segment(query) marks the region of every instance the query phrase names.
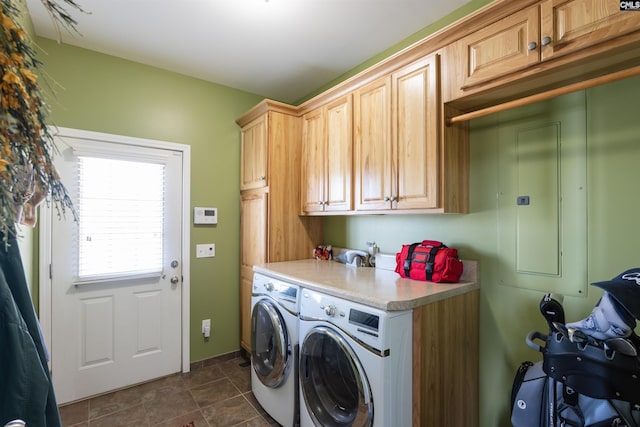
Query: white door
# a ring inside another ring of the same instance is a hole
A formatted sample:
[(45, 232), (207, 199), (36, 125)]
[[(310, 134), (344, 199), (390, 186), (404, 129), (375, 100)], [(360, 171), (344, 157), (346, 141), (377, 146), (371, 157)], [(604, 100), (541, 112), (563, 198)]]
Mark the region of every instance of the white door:
[(57, 400), (61, 404), (181, 371), (181, 354), (182, 210), (182, 152), (72, 137), (65, 137), (55, 141), (60, 153), (55, 160), (56, 167), (79, 213), (79, 221), (74, 221), (69, 211), (61, 220), (53, 208), (51, 223), (51, 359), (53, 379)]

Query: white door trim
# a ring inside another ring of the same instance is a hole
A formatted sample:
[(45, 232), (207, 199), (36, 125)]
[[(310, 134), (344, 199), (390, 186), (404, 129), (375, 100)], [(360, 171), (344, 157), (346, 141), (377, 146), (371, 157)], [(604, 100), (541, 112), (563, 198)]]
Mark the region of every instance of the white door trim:
[[(59, 127), (50, 128), (52, 135), (63, 137), (69, 137), (139, 146), (143, 147), (164, 149), (182, 152), (183, 165), (182, 192), (182, 271), (183, 279), (181, 288), (182, 308), (182, 332), (181, 337), (182, 349), (181, 353), (182, 365), (182, 372), (190, 372), (190, 246), (190, 145), (110, 134)], [(43, 203), (41, 207), (39, 227), (39, 316), (42, 332), (46, 343), (50, 346), (51, 342), (51, 308), (52, 304), (50, 268), (52, 258), (51, 247), (51, 240), (52, 226), (51, 219), (54, 207), (49, 204)]]

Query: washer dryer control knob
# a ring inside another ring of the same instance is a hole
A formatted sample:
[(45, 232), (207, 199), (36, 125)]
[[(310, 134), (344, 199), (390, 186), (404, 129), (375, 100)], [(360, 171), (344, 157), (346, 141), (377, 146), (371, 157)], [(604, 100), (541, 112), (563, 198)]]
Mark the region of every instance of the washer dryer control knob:
[(332, 305), (328, 305), (330, 306), (325, 307), (325, 311), (326, 315), (331, 317), (335, 316), (336, 312), (336, 307)]
[(272, 292), (274, 289), (274, 284), (272, 282), (268, 282), (264, 284), (265, 289), (269, 292)]

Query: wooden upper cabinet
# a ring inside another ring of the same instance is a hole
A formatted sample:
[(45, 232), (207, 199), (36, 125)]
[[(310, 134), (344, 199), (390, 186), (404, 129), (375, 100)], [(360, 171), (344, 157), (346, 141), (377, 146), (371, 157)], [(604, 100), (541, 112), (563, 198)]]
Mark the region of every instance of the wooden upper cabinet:
[(539, 6), (535, 6), (517, 13), (484, 28), (458, 41), (459, 47), (463, 52), (462, 57), (463, 73), (462, 90), (466, 90), (480, 83), (526, 68), (539, 62), (539, 52), (537, 48), (539, 37)]
[(355, 91), (354, 96), (354, 163), (355, 185), (355, 210), (376, 210), (389, 209), (391, 205), (392, 190), (391, 186), (392, 162), (391, 131), (391, 76), (385, 76)]
[(352, 209), (351, 185), (352, 165), (352, 99), (350, 94), (305, 114), (302, 119), (302, 209), (303, 213), (334, 212), (348, 211)]
[(561, 55), (572, 52), (636, 31), (640, 30), (640, 17), (638, 12), (630, 11), (620, 11), (620, 0), (546, 0), (541, 3), (541, 47), (542, 61)]
[(433, 54), (413, 63), (356, 91), (354, 104), (355, 120), (354, 166), (355, 170), (355, 209), (360, 211), (426, 209), (440, 208), (439, 203), (440, 164), (438, 147), (440, 143), (439, 122), (440, 95), (439, 90), (439, 55)]
[(352, 179), (353, 145), (353, 134), (352, 129), (353, 117), (352, 98), (350, 94), (327, 105), (326, 110), (326, 162), (325, 211), (331, 212), (342, 211), (348, 211), (352, 209)]
[(440, 178), (439, 155), (440, 134), (439, 129), (440, 96), (439, 55), (432, 55), (392, 74), (392, 95), (393, 103), (392, 114), (393, 144), (397, 167), (392, 176), (395, 180), (393, 186), (396, 192), (396, 205), (391, 207), (399, 209), (408, 209), (435, 208), (439, 207), (439, 182)]
[(325, 198), (324, 193), (326, 169), (325, 162), (326, 145), (324, 136), (325, 134), (324, 127), (325, 123), (324, 108), (321, 107), (302, 116), (302, 160), (301, 173), (302, 185), (301, 189), (302, 193), (302, 210), (304, 213), (321, 212), (325, 210), (323, 205)]
[[(454, 62), (448, 71), (451, 75), (453, 87), (445, 95), (446, 102), (492, 88), (512, 84), (520, 79), (529, 80), (521, 86), (525, 91), (534, 91), (536, 86), (548, 84), (553, 80), (542, 79), (538, 82), (530, 81), (539, 73), (552, 71), (556, 66), (559, 70), (556, 78), (561, 81), (563, 77), (572, 78), (576, 73), (594, 71), (601, 67), (599, 60), (606, 59), (607, 52), (618, 49), (631, 41), (616, 41), (620, 37), (640, 32), (640, 13), (620, 10), (620, 0), (543, 0), (483, 27), (447, 47), (448, 55)], [(578, 71), (566, 71), (567, 64), (572, 64)], [(611, 61), (628, 61), (624, 55)], [(571, 53), (569, 59), (555, 60)]]
[(240, 171), (241, 175), (240, 190), (254, 189), (264, 187), (268, 185), (267, 179), (268, 143), (267, 127), (268, 125), (268, 113), (265, 113), (241, 128), (241, 158)]

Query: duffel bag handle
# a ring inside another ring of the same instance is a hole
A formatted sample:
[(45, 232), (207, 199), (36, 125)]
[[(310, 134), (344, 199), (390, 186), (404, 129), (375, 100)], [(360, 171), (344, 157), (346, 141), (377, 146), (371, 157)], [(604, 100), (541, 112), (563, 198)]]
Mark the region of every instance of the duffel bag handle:
[(446, 248), (447, 246), (442, 243), (442, 242), (434, 240), (424, 240), (421, 242), (421, 246), (441, 247)]
[(409, 247), (406, 259), (405, 259), (403, 267), (405, 274), (406, 277), (410, 277), (410, 272), (412, 256), (415, 249), (421, 243), (414, 243), (410, 245), (409, 246)]

